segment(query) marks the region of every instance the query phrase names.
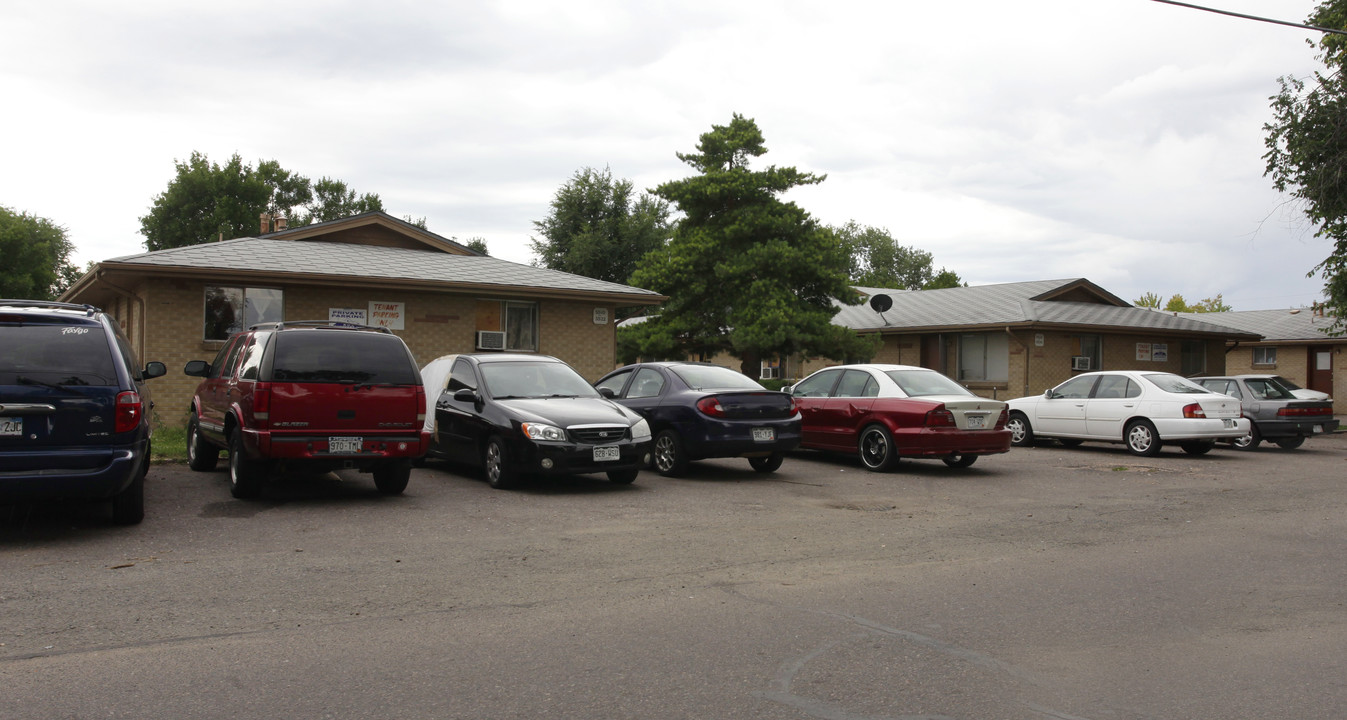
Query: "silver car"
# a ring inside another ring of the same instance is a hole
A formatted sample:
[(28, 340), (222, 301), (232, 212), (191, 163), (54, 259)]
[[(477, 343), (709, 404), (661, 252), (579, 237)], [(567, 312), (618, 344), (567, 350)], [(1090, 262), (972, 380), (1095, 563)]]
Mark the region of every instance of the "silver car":
[(1332, 402), (1300, 399), (1272, 376), (1260, 375), (1236, 375), (1198, 378), (1194, 380), (1211, 391), (1232, 396), (1240, 400), (1242, 414), (1252, 422), (1248, 434), (1230, 441), (1236, 449), (1255, 450), (1264, 438), (1286, 449), (1298, 448), (1307, 437), (1333, 432), (1339, 424), (1333, 416)]

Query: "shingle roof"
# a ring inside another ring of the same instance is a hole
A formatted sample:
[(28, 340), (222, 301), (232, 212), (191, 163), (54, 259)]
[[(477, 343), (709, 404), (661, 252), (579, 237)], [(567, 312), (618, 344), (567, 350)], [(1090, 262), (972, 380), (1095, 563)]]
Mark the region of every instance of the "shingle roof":
[(491, 257), (334, 242), (281, 240), (261, 238), (241, 238), (119, 257), (104, 262), (111, 265), (306, 275), (399, 281), (421, 281), (478, 286), (482, 285), (627, 295), (649, 295), (655, 304), (662, 296), (652, 291), (553, 270), (526, 265)]
[[(1212, 323), (1126, 305), (1032, 298), (1050, 296), (1054, 291), (1076, 285), (1095, 287), (1086, 280), (1078, 278), (916, 291), (860, 287), (854, 288), (868, 298), (878, 294), (889, 295), (893, 306), (882, 314), (872, 309), (868, 302), (855, 306), (838, 305), (841, 309), (832, 322), (856, 330), (903, 330), (924, 328), (939, 329), (1026, 325), (1063, 325), (1111, 330), (1126, 329), (1214, 335), (1227, 337), (1248, 335), (1244, 331)], [(1114, 297), (1101, 290), (1105, 297)]]
[(1333, 325), (1334, 317), (1317, 316), (1309, 309), (1286, 309), (1282, 310), (1237, 311), (1218, 313), (1179, 313), (1180, 317), (1203, 320), (1261, 335), (1265, 341), (1315, 340), (1347, 342), (1347, 337), (1332, 337), (1322, 332)]

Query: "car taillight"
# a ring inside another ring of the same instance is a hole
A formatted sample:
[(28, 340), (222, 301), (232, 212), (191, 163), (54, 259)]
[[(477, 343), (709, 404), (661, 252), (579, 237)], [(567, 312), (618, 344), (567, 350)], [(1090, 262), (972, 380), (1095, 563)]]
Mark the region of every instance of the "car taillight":
[(995, 426), (996, 430), (1004, 429), (1008, 421), (1008, 407), (1003, 407)]
[(416, 401), (418, 410), (417, 415), (417, 422), (423, 424), (425, 419), (427, 405), (426, 394), (423, 386), (416, 386)]
[(727, 413), (716, 397), (706, 397), (699, 400), (696, 404), (697, 409), (701, 412), (712, 417), (724, 417)]
[(1331, 407), (1323, 406), (1325, 407), (1284, 407), (1278, 410), (1277, 415), (1280, 417), (1298, 417), (1321, 416), (1326, 416), (1331, 414)]
[(1192, 403), (1185, 406), (1182, 411), (1185, 418), (1206, 418), (1205, 412), (1200, 405), (1196, 403)]
[(789, 414), (793, 416), (795, 414), (799, 411), (799, 404), (794, 396), (789, 396)]
[(253, 395), (253, 415), (259, 429), (267, 429), (269, 425), (269, 410), (271, 395), (270, 383), (259, 383), (254, 386)]
[(143, 411), (142, 399), (136, 391), (125, 391), (118, 394), (116, 398), (114, 412), (114, 432), (119, 433), (129, 432), (135, 429), (139, 425)]
[(925, 423), (927, 427), (956, 427), (956, 423), (953, 414), (943, 406), (932, 410), (927, 413)]

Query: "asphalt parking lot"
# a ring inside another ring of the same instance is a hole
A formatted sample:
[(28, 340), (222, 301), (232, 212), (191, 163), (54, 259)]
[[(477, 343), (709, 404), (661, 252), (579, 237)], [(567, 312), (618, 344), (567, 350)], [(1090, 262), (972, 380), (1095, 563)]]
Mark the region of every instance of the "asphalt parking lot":
[(251, 503), (230, 498), (224, 471), (201, 474), (180, 465), (156, 465), (147, 486), (147, 517), (140, 527), (112, 527), (95, 508), (0, 508), (0, 718), (822, 718), (833, 720), (920, 718), (1018, 719), (1343, 718), (1347, 709), (1347, 434), (1312, 439), (1299, 450), (1216, 451), (1196, 458), (1168, 448), (1156, 458), (1131, 457), (1119, 446), (1019, 448), (960, 471), (929, 461), (904, 461), (893, 475), (869, 474), (853, 460), (799, 453), (773, 475), (754, 474), (744, 460), (697, 462), (686, 478), (668, 479), (646, 472), (630, 487), (584, 477), (496, 492), (467, 472), (436, 465), (417, 470), (404, 497), (379, 497), (367, 475), (343, 474), (286, 479)]

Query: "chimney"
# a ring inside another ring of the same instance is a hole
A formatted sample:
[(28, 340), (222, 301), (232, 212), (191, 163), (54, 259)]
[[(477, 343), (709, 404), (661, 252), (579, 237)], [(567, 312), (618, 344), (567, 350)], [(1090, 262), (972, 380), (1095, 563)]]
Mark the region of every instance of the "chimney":
[(274, 228), (276, 232), (284, 231), (287, 227), (287, 219), (282, 216), (276, 216), (275, 221)]
[(259, 215), (260, 225), (260, 234), (267, 234), (271, 232), (271, 223), (272, 217), (270, 213), (264, 212)]

